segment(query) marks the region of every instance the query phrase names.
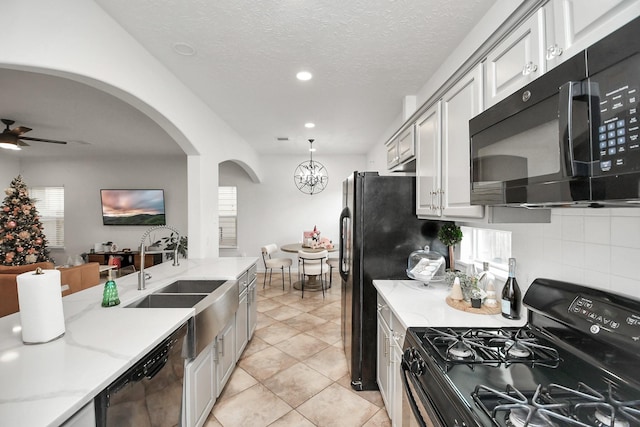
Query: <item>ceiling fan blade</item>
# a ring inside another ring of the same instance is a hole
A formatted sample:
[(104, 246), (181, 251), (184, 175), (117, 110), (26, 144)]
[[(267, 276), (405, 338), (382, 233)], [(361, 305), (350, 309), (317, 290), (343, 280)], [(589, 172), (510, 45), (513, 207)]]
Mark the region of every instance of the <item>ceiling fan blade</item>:
[(48, 139), (39, 138), (25, 137), (20, 137), (20, 139), (24, 140), (35, 141), (51, 143), (62, 144), (67, 144), (67, 142), (65, 141), (54, 140)]
[(26, 147), (30, 146), (30, 145), (23, 141), (19, 139), (17, 141), (17, 145), (21, 147)]
[(26, 127), (22, 126), (18, 126), (10, 130), (10, 133), (19, 136), (23, 134), (32, 130), (31, 128)]

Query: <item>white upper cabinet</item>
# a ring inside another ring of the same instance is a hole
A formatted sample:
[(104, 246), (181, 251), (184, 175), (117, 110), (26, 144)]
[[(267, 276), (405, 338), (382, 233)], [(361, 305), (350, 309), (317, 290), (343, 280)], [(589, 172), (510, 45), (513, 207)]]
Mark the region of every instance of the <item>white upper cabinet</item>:
[(546, 55), (548, 67), (552, 68), (567, 59), (599, 40), (639, 15), (640, 3), (636, 0), (552, 0), (545, 7), (549, 17), (546, 29), (547, 38)]
[(415, 153), (414, 129), (413, 124), (400, 133), (399, 136), (388, 142), (386, 146), (387, 156), (387, 168), (391, 170), (399, 166), (401, 167), (414, 159)]
[(414, 128), (415, 127), (411, 126), (399, 135), (398, 142), (398, 151), (399, 163), (402, 163), (408, 160), (413, 158), (415, 153), (414, 134)]
[(443, 191), (441, 195), (442, 213), (446, 217), (482, 218), (484, 211), (483, 206), (470, 206), (470, 159), (469, 136), (469, 120), (482, 111), (482, 66), (478, 65), (444, 95), (442, 102), (442, 162), (443, 176), (442, 181)]
[(544, 10), (540, 9), (496, 46), (487, 56), (485, 61), (486, 69), (485, 74), (486, 78), (485, 85), (485, 109), (503, 99), (545, 72), (544, 45), (544, 25), (545, 19)]
[(441, 189), (441, 125), (440, 102), (439, 101), (424, 113), (415, 124), (416, 142), (416, 214), (420, 217), (440, 217), (442, 210), (439, 201), (439, 196)]
[(482, 110), (482, 67), (480, 63), (454, 85), (440, 100), (420, 117), (415, 125), (417, 159), (416, 170), (417, 181), (416, 212), (419, 217), (441, 217), (449, 219), (464, 218), (482, 218), (484, 211), (483, 206), (470, 206), (470, 181), (469, 120)]

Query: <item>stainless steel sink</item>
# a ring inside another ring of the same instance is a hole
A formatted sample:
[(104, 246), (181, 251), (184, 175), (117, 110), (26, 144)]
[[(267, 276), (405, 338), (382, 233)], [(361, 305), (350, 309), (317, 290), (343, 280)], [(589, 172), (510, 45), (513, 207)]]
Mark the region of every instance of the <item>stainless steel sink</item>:
[(207, 296), (206, 294), (151, 294), (126, 306), (126, 308), (189, 308), (193, 307)]
[(239, 306), (238, 282), (234, 280), (179, 280), (124, 307), (126, 308), (195, 308), (194, 323), (195, 327), (193, 343), (194, 351), (190, 353), (197, 355), (212, 342), (233, 317)]
[(186, 294), (210, 294), (224, 284), (227, 280), (179, 280), (155, 292), (157, 294), (167, 294), (171, 293)]

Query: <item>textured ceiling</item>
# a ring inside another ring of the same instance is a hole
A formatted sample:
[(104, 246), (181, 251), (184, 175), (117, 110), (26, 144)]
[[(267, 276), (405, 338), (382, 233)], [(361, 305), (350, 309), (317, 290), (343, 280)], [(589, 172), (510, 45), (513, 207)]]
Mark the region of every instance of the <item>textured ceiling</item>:
[[(494, 2), (489, 0), (319, 0), (96, 0), (96, 2), (189, 87), (259, 152), (269, 153), (305, 151), (307, 138), (315, 138), (318, 153), (366, 153), (401, 112), (403, 96), (415, 94)], [(178, 55), (173, 49), (174, 43), (187, 43), (197, 49), (194, 56)], [(303, 68), (315, 74), (310, 82), (298, 82), (294, 75)], [(316, 129), (308, 130), (302, 125), (309, 121), (316, 123)], [(289, 137), (289, 143), (277, 142), (276, 137)]]
[[(260, 153), (305, 153), (308, 148), (307, 138), (315, 138), (318, 154), (360, 154), (368, 152), (401, 113), (403, 96), (415, 94), (496, 0), (123, 0), (95, 0), (99, 5)], [(15, 119), (17, 123), (34, 129), (29, 136), (86, 142), (90, 144), (72, 143), (73, 149), (34, 142), (28, 152), (0, 154), (16, 156), (45, 155), (86, 155), (143, 152), (174, 154), (182, 151), (156, 124), (139, 112), (113, 97), (84, 85), (49, 76), (0, 69), (0, 117)], [(186, 43), (197, 49), (193, 56), (179, 55), (174, 49), (175, 43)], [(303, 68), (315, 74), (311, 81), (299, 82), (294, 75)], [(304, 129), (304, 122), (316, 122), (316, 129)], [(290, 142), (277, 142), (276, 137), (288, 137)]]

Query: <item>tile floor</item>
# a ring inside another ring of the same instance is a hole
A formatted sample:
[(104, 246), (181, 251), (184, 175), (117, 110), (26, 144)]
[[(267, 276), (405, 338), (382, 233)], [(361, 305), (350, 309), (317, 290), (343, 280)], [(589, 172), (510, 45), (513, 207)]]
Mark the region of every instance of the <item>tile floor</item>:
[[(264, 275), (258, 274), (258, 322), (256, 332), (239, 360), (234, 372), (217, 401), (204, 427), (254, 427), (269, 426), (273, 427), (338, 426), (390, 427), (391, 424), (378, 391), (353, 392), (349, 384), (348, 368), (341, 341), (340, 324), (340, 278), (335, 274), (332, 287), (327, 291), (324, 301), (321, 292), (305, 292), (303, 300), (299, 290), (290, 289), (287, 281), (283, 292), (280, 274), (274, 273), (271, 286), (262, 287)], [(297, 279), (294, 272), (292, 280)]]

